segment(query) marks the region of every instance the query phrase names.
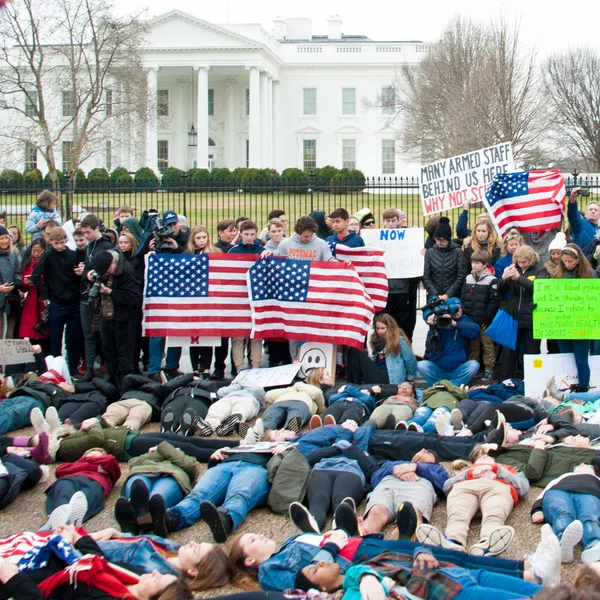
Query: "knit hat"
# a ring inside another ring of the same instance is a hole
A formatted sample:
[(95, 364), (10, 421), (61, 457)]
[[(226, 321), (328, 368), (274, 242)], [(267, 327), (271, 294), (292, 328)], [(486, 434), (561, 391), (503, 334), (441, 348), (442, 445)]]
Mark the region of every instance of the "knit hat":
[(360, 222), (361, 226), (363, 226), (365, 221), (371, 218), (375, 221), (374, 216), (370, 208), (365, 207), (360, 210), (354, 215)]
[(294, 585), (294, 589), (298, 589), (308, 591), (316, 586), (303, 574), (302, 570), (299, 570), (296, 576)]
[(97, 253), (94, 257), (92, 261), (92, 266), (96, 272), (102, 275), (111, 267), (113, 260), (113, 254), (108, 250), (104, 250)]
[(4, 226), (0, 226), (0, 235), (10, 235), (8, 230)]
[(564, 232), (558, 232), (555, 237), (549, 245), (548, 249), (549, 251), (554, 250), (562, 250), (567, 244), (566, 237)]
[(442, 238), (448, 240), (450, 243), (452, 236), (452, 232), (449, 220), (447, 217), (443, 216), (440, 219), (439, 223), (436, 228), (433, 235), (433, 239)]

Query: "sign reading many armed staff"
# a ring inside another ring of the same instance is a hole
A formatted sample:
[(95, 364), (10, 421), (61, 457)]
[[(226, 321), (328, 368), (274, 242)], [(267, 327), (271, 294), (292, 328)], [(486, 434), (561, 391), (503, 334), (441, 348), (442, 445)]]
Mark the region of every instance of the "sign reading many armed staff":
[(424, 216), (434, 214), (462, 206), (463, 201), (478, 202), (484, 198), (486, 190), (496, 175), (515, 171), (511, 142), (507, 142), (454, 157), (441, 160), (422, 166), (420, 172), (420, 190)]

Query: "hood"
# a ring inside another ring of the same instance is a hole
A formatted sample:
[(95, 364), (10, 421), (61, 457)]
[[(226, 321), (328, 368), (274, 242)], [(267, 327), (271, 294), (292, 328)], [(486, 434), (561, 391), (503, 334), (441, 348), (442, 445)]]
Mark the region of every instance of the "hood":
[(318, 225), (318, 229), (316, 235), (320, 238), (324, 240), (331, 234), (325, 223), (325, 211), (312, 211), (308, 216), (312, 217)]

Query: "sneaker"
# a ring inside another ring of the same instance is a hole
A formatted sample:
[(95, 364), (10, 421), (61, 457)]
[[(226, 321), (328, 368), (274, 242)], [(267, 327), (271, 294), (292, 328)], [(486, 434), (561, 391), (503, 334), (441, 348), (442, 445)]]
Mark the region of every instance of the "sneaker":
[(323, 426), (323, 422), (320, 415), (314, 414), (311, 418), (309, 424), (309, 429), (312, 430), (317, 429)]
[(217, 508), (212, 502), (206, 501), (200, 502), (200, 510), (202, 517), (208, 525), (210, 529), (214, 539), (218, 543), (222, 543), (226, 542), (228, 536), (233, 530), (233, 521), (230, 515), (223, 509)]
[(241, 439), (245, 439), (251, 427), (248, 423), (244, 422), (241, 422), (237, 423), (235, 428), (236, 432), (240, 437)]
[(186, 436), (193, 436), (197, 429), (197, 425), (201, 416), (192, 408), (187, 408), (182, 414), (179, 428), (174, 432)]
[(332, 525), (332, 529), (341, 529), (345, 530), (349, 537), (354, 537), (359, 535), (358, 523), (356, 514), (352, 507), (347, 502), (342, 502), (337, 507), (334, 513), (334, 517)]
[(257, 437), (257, 442), (260, 441), (265, 431), (263, 419), (261, 418), (257, 418), (254, 423), (253, 427), (255, 434)]
[(224, 378), (224, 371), (220, 370), (215, 370), (211, 376), (210, 375), (210, 379), (215, 380), (223, 380)]
[(81, 362), (81, 363), (78, 369), (78, 373), (81, 377), (82, 376), (87, 372), (87, 365), (85, 359)]
[(404, 421), (399, 421), (395, 426), (395, 430), (401, 430), (405, 431), (409, 429), (409, 425)]
[(301, 531), (305, 533), (314, 533), (321, 534), (320, 529), (314, 517), (305, 506), (298, 502), (292, 502), (289, 507), (289, 514), (290, 518), (296, 527)]
[(541, 582), (544, 587), (548, 587), (560, 584), (561, 568), (561, 553), (559, 541), (553, 533), (550, 525), (546, 524), (542, 528), (541, 540), (538, 545), (534, 554), (525, 557), (530, 564), (534, 574)]
[(474, 556), (490, 556), (497, 555), (505, 551), (511, 543), (514, 536), (514, 528), (510, 526), (500, 526), (491, 532), (487, 540), (481, 541), (471, 546), (469, 553)]
[(403, 540), (412, 540), (415, 534), (417, 529), (421, 524), (421, 519), (419, 513), (415, 508), (411, 502), (403, 502), (398, 508), (396, 515), (396, 524), (398, 531), (398, 539)]
[(504, 415), (498, 410), (496, 410), (493, 417), (490, 422), (488, 426), (492, 428), (492, 429), (496, 429), (502, 424), (506, 424), (506, 419)]
[(95, 377), (95, 372), (91, 369), (87, 369), (86, 371), (78, 376), (78, 381), (81, 383), (88, 383), (92, 381)]
[(482, 375), (481, 378), (482, 380), (491, 381), (493, 377), (493, 372), (490, 370), (485, 370)]
[(349, 505), (356, 514), (356, 504), (355, 500), (351, 497), (347, 496), (348, 497), (343, 498), (341, 502), (339, 503), (345, 503)]
[(456, 437), (463, 437), (467, 436), (469, 437), (473, 436), (473, 432), (468, 428), (465, 426), (463, 426), (463, 430), (462, 428), (457, 434), (456, 432)]
[(566, 398), (566, 393), (559, 391), (557, 384), (556, 386), (556, 381), (555, 376), (551, 376), (548, 381), (546, 386), (546, 390), (547, 394), (562, 403)]
[(216, 429), (216, 434), (219, 436), (227, 436), (235, 431), (235, 425), (243, 420), (242, 414), (234, 413), (220, 425)]
[(53, 405), (46, 410), (45, 417), (50, 430), (49, 433), (54, 434), (62, 424), (58, 414), (57, 410)]
[(84, 521), (88, 508), (88, 502), (84, 492), (78, 491), (73, 494), (69, 502), (70, 515), (68, 524), (77, 527), (81, 526)]
[(150, 494), (148, 488), (144, 482), (138, 479), (132, 483), (130, 494), (130, 502), (135, 514), (137, 527), (140, 533), (146, 532), (151, 528), (152, 524), (149, 508), (149, 502)]
[(580, 520), (573, 520), (564, 530), (560, 538), (561, 560), (562, 563), (572, 563), (574, 559), (573, 552), (575, 546), (581, 541), (583, 534), (583, 526)]
[(413, 431), (423, 433), (423, 429), (421, 425), (418, 424), (413, 422), (408, 424), (408, 431)]
[(326, 415), (324, 419), (324, 425), (336, 425), (336, 421), (332, 414), (328, 414), (330, 415)]
[(302, 423), (300, 417), (296, 416), (295, 416), (290, 419), (290, 420), (285, 428), (286, 429), (295, 433), (296, 433), (301, 429)]
[(50, 427), (44, 416), (42, 412), (38, 407), (34, 407), (30, 413), (30, 420), (31, 424), (34, 428), (37, 434), (44, 432), (48, 434), (50, 433)]
[(582, 551), (581, 555), (581, 559), (584, 564), (589, 564), (595, 562), (600, 561), (600, 543), (597, 543), (592, 546)]
[(202, 437), (209, 437), (213, 434), (213, 430), (210, 424), (201, 418), (196, 422), (195, 427), (196, 429)]
[(184, 374), (177, 368), (174, 368), (168, 369), (164, 368), (163, 372), (167, 379), (167, 381), (168, 381)]
[(167, 537), (168, 533), (176, 530), (178, 525), (177, 519), (171, 512), (167, 510), (163, 497), (159, 495), (152, 495), (149, 501), (149, 509), (152, 520), (152, 530), (155, 535), (165, 538)]
[(450, 421), (454, 429), (458, 431), (462, 429), (464, 425), (462, 412), (457, 408), (456, 408), (451, 411), (450, 416)]
[(161, 430), (160, 428), (161, 433), (176, 433), (175, 413), (170, 410), (166, 410), (161, 415)]
[(37, 530), (41, 532), (50, 532), (55, 530), (60, 525), (68, 525), (71, 514), (71, 510), (69, 504), (65, 504), (55, 508), (50, 514), (45, 524)]
[(435, 422), (435, 427), (438, 435), (443, 436), (454, 436), (454, 429), (450, 422), (450, 416), (449, 412), (445, 411), (439, 415)]
[(50, 476), (50, 467), (47, 465), (42, 464), (38, 466), (39, 469), (41, 473), (41, 477), (40, 478), (39, 483), (44, 483), (48, 481)]
[(436, 546), (440, 546), (449, 549), (465, 552), (465, 548), (460, 544), (449, 539), (435, 526), (428, 524), (420, 524), (416, 530), (416, 536), (419, 542), (425, 544)]
[(491, 431), (486, 435), (486, 443), (492, 443), (497, 444), (498, 448), (502, 447), (506, 443), (507, 435), (507, 430), (506, 426), (503, 422), (498, 428)]
[(115, 518), (122, 532), (137, 535), (138, 531), (137, 528), (135, 511), (129, 500), (124, 497), (119, 497), (115, 504)]

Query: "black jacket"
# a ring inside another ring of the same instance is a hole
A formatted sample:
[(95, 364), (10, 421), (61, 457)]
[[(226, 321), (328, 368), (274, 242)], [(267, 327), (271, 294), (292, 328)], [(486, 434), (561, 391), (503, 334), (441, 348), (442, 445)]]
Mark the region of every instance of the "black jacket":
[(64, 251), (58, 252), (51, 248), (44, 253), (34, 268), (32, 275), (32, 280), (43, 299), (62, 304), (70, 304), (80, 301), (80, 277), (74, 273), (74, 269), (78, 266), (79, 260), (77, 253), (65, 247)]
[(222, 252), (227, 254), (230, 248), (231, 250), (232, 246), (233, 245), (220, 239), (213, 245), (217, 248)]
[(113, 276), (110, 297), (113, 302), (115, 319), (117, 323), (122, 323), (136, 320), (142, 304), (142, 284), (132, 265), (120, 254), (116, 270)]
[(463, 251), (453, 241), (445, 248), (441, 249), (436, 246), (434, 246), (428, 250), (425, 257), (423, 282), (426, 289), (428, 298), (432, 296), (446, 295), (450, 298), (459, 296), (466, 276), (468, 271), (467, 264)]
[(463, 285), (461, 298), (463, 305), (463, 312), (473, 321), (479, 325), (489, 325), (492, 321), (499, 308), (500, 299), (496, 277), (486, 270), (478, 279), (472, 272), (467, 276)]
[(93, 259), (94, 255), (104, 250), (116, 250), (109, 238), (103, 235), (96, 240), (89, 242), (84, 251), (84, 269), (81, 280), (81, 290), (82, 294), (87, 295), (94, 282), (90, 282), (87, 277), (87, 273), (92, 269), (91, 263)]
[(541, 261), (536, 264), (530, 267), (524, 272), (517, 266), (520, 275), (517, 280), (509, 279), (500, 279), (498, 286), (498, 292), (503, 296), (507, 291), (511, 291), (511, 296), (508, 302), (507, 308), (511, 315), (518, 320), (520, 328), (531, 329), (533, 326), (533, 301), (534, 283), (535, 279), (547, 279), (547, 272)]

